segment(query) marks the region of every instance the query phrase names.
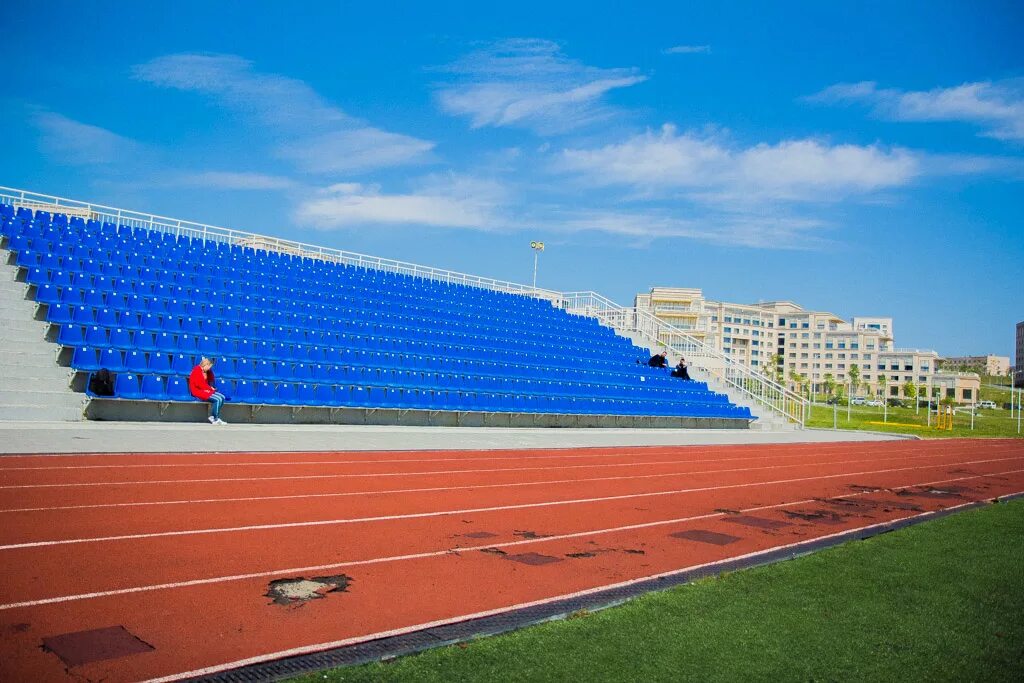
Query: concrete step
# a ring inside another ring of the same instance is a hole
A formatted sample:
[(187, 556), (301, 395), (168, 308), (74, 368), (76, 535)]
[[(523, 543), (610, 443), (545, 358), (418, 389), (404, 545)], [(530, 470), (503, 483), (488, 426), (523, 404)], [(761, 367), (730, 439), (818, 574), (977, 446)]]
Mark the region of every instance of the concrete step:
[(6, 387), (0, 391), (0, 407), (10, 405), (33, 405), (63, 407), (72, 407), (79, 406), (86, 398), (85, 394), (77, 394), (67, 390), (47, 391), (36, 390), (26, 391), (10, 390)]
[(0, 354), (35, 356), (48, 356), (54, 359), (58, 347), (56, 344), (52, 344), (41, 338), (33, 339), (31, 336), (27, 339), (16, 339), (6, 338), (0, 348)]
[(48, 367), (39, 367), (24, 365), (3, 365), (4, 385), (7, 386), (17, 380), (34, 380), (40, 382), (51, 382), (55, 380), (63, 380), (66, 385), (70, 375), (70, 368), (61, 367), (54, 363)]
[(5, 350), (0, 350), (0, 368), (17, 367), (27, 367), (49, 369), (59, 367), (57, 361), (55, 352), (51, 350), (47, 352), (30, 354), (10, 352)]
[(9, 296), (17, 296), (24, 299), (24, 295), (28, 288), (27, 283), (3, 279), (5, 280), (0, 280), (0, 296), (4, 297)]
[(44, 332), (48, 329), (50, 323), (33, 319), (28, 317), (4, 317), (0, 316), (0, 335), (9, 331), (33, 332), (41, 330)]
[(83, 407), (54, 407), (42, 405), (32, 405), (17, 404), (0, 406), (0, 416), (6, 421), (83, 421)]
[(21, 344), (46, 345), (55, 348), (55, 346), (46, 340), (47, 327), (43, 326), (38, 326), (28, 329), (23, 329), (5, 326), (3, 321), (0, 321), (0, 351), (12, 344)]

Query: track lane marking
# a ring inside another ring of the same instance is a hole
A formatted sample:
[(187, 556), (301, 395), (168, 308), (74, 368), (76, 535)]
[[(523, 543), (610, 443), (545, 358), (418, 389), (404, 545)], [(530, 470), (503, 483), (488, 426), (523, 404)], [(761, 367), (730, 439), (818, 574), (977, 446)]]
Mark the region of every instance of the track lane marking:
[[(527, 461), (559, 459), (606, 458), (650, 455), (651, 456), (667, 455), (671, 453), (658, 453), (646, 452), (638, 451), (608, 453), (543, 455), (539, 456), (496, 456), (400, 459), (344, 460), (242, 462), (193, 463), (110, 464), (86, 465), (28, 466), (3, 467), (0, 459), (0, 473), (18, 471), (111, 469), (232, 466), (283, 466), (328, 464), (332, 465), (429, 462), (501, 461), (506, 460)], [(710, 462), (777, 457), (806, 457), (807, 453), (784, 455), (775, 455), (769, 452), (756, 456), (746, 456), (738, 458), (709, 459), (689, 462)], [(701, 446), (680, 446), (676, 450), (680, 448), (697, 449)], [(735, 447), (727, 446), (728, 451), (737, 450)], [(834, 446), (834, 441), (824, 445), (828, 447)], [(813, 455), (820, 453), (820, 449), (809, 454)], [(465, 451), (471, 454), (478, 451)], [(744, 450), (756, 450), (752, 447)]]
[[(252, 525), (133, 534), (30, 542), (0, 545), (0, 551), (115, 541), (215, 534), (293, 528), (301, 528), (436, 517), (500, 511), (538, 508), (686, 494), (691, 493), (811, 481), (924, 469), (931, 469), (941, 466), (933, 465), (896, 468), (768, 481), (617, 495), (609, 496), (472, 508), (368, 517)], [(1024, 454), (1016, 457), (990, 459), (961, 462), (955, 465), (968, 465), (1024, 459)]]
[[(487, 468), (421, 471), (414, 472), (352, 473), (345, 473), (314, 475), (297, 475), (262, 477), (237, 477), (190, 479), (117, 481), (0, 485), (0, 490), (15, 490), (53, 488), (75, 488), (105, 486), (152, 485), (224, 482), (304, 480), (386, 477), (489, 473), (599, 468), (652, 466), (657, 465), (677, 465), (681, 463), (677, 460), (666, 460), (662, 461), (621, 463), (604, 463), (580, 465), (539, 466), (513, 468)], [(992, 450), (997, 453), (1016, 452), (1016, 448)], [(876, 459), (882, 463), (892, 458)], [(717, 459), (707, 462), (719, 462)]]
[[(195, 499), (89, 504), (85, 505), (0, 509), (0, 514), (5, 513), (51, 511), (168, 505), (203, 504), (229, 502), (250, 502), (264, 500), (285, 500), (314, 498), (345, 497), (368, 495), (416, 493), (533, 486), (551, 484), (638, 480), (678, 476), (743, 472), (815, 465), (828, 466), (870, 462), (884, 463), (893, 460), (889, 458), (867, 458), (863, 459), (828, 462), (803, 462), (784, 465), (770, 465), (755, 467), (688, 471), (639, 475), (552, 480), (491, 484), (478, 484), (461, 486), (371, 490), (362, 491), (226, 498)], [(921, 455), (900, 457), (899, 461), (918, 460), (928, 458), (953, 457), (944, 453), (931, 453)], [(960, 463), (947, 463), (954, 466)]]
[(206, 676), (245, 666), (347, 646), (393, 636), (397, 636), (435, 627), (501, 614), (515, 610), (529, 608), (580, 597), (603, 591), (626, 587), (640, 583), (739, 560), (754, 558), (775, 551), (795, 548), (833, 538), (855, 531), (863, 531), (885, 526), (895, 521), (930, 517), (940, 512), (956, 510), (972, 504), (966, 503), (941, 510), (900, 517), (892, 521), (837, 532), (819, 537), (727, 558), (601, 586), (483, 611), (349, 638), (330, 642), (293, 648), (161, 677), (148, 679), (142, 683), (170, 683), (187, 678)]
[[(21, 608), (163, 590), (178, 589), (224, 582), (244, 580), (393, 562), (444, 556), (453, 552), (476, 551), (488, 548), (510, 547), (655, 527), (726, 516), (723, 511), (698, 515), (544, 537), (453, 548), (442, 550), (311, 566), (272, 570), (191, 580), (38, 599), (14, 603), (0, 604), (0, 611)], [(1012, 470), (916, 483), (888, 488), (897, 490), (1012, 474), (1023, 473), (1024, 469)], [(818, 499), (810, 498), (801, 500), (740, 509), (743, 513), (812, 503)], [(894, 520), (879, 524), (854, 528), (801, 542), (796, 545), (807, 543), (851, 531), (889, 524)], [(856, 493), (844, 494), (843, 499), (876, 493), (876, 490)], [(789, 546), (776, 546), (756, 553), (762, 553)], [(727, 560), (741, 559), (745, 556), (727, 558)], [(618, 584), (601, 586), (602, 590)], [(497, 611), (505, 611), (515, 607), (506, 607)], [(473, 618), (465, 615), (457, 620)], [(687, 570), (680, 569), (669, 573), (676, 573)]]

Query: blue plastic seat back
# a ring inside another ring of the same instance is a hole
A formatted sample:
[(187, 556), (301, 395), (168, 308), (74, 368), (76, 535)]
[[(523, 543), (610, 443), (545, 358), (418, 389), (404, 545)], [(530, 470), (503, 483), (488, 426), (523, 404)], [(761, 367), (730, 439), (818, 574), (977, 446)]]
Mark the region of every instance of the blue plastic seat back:
[(148, 400), (166, 400), (168, 396), (165, 384), (164, 377), (152, 374), (142, 376), (141, 391), (142, 398)]
[(167, 377), (166, 386), (166, 393), (169, 400), (178, 401), (191, 401), (196, 400), (192, 396), (188, 388), (187, 378), (175, 376)]
[(138, 376), (129, 372), (117, 374), (115, 381), (115, 397), (125, 399), (140, 399), (142, 396)]
[(89, 347), (76, 347), (73, 353), (71, 363), (71, 367), (77, 370), (90, 371), (98, 370), (102, 367), (99, 362), (99, 355), (97, 349)]

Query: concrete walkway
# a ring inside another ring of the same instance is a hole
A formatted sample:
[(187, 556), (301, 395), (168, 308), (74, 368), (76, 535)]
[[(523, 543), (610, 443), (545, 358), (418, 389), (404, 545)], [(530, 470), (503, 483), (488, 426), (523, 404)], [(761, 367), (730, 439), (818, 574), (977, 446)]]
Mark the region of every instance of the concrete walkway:
[(761, 444), (890, 440), (910, 437), (852, 431), (808, 430), (773, 433), (747, 430), (643, 429), (548, 429), (302, 425), (231, 425), (216, 427), (208, 424), (97, 422), (0, 422), (0, 454), (33, 453), (144, 452), (323, 451), (363, 450), (509, 449), (668, 445)]

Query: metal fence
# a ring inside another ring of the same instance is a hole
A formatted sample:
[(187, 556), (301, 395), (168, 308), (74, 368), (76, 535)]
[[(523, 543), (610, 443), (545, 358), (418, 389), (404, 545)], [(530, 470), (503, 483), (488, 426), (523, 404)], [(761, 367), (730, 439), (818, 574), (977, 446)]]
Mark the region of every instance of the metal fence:
[(620, 306), (595, 292), (578, 292), (562, 293), (521, 284), (340, 250), (189, 221), (0, 186), (0, 201), (37, 210), (53, 210), (129, 226), (297, 255), (359, 267), (413, 276), (426, 279), (542, 298), (571, 313), (593, 317), (624, 335), (638, 337), (650, 346), (661, 347), (674, 354), (687, 358), (688, 362), (775, 413), (802, 425), (805, 420), (807, 400), (761, 374), (735, 361), (708, 344), (644, 311)]

